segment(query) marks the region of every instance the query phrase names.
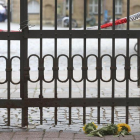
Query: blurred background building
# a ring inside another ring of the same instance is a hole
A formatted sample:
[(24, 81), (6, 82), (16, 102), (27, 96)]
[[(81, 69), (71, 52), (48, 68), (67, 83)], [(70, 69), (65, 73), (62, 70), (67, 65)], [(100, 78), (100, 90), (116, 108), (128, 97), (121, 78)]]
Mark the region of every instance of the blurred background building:
[[(54, 17), (55, 7), (54, 0), (44, 0), (43, 3), (43, 24), (46, 25), (54, 25)], [(28, 17), (31, 23), (34, 24), (39, 24), (40, 14), (40, 0), (28, 0)], [(72, 18), (75, 19), (78, 24), (78, 27), (83, 26), (84, 5), (84, 0), (73, 0), (72, 3)], [(87, 18), (89, 18), (89, 20), (92, 20), (94, 16), (95, 24), (98, 24), (98, 0), (87, 0)], [(102, 0), (101, 11), (101, 21), (102, 23), (107, 22), (110, 17), (111, 20), (112, 16), (112, 0)], [(119, 18), (126, 17), (127, 15), (127, 0), (116, 0), (115, 7), (116, 17), (114, 18)], [(58, 14), (58, 19), (69, 15), (69, 0), (58, 0), (57, 12)], [(11, 18), (12, 22), (19, 23), (20, 15), (20, 7), (19, 9), (20, 0), (11, 0)], [(140, 1), (138, 0), (130, 0), (130, 14), (134, 14), (135, 13), (140, 12)], [(131, 26), (138, 27), (136, 26), (140, 26), (140, 22), (138, 21), (131, 23)], [(0, 4), (1, 3), (5, 5), (6, 1), (7, 0), (0, 0)]]
[(7, 4), (7, 0), (0, 0), (0, 4), (4, 6), (8, 5)]

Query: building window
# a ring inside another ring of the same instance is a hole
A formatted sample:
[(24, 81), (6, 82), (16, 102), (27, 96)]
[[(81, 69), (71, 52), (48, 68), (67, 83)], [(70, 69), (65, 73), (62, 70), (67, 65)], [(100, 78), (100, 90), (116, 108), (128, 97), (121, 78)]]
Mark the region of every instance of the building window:
[[(66, 13), (68, 11), (69, 11), (69, 3), (70, 1), (69, 0), (65, 0), (65, 7)], [(72, 1), (72, 14), (73, 12), (73, 0)], [(68, 12), (68, 13), (69, 13), (69, 12)]]
[[(98, 0), (90, 0), (89, 3), (89, 14), (98, 14)], [(103, 13), (103, 0), (101, 0), (101, 13)]]
[(115, 3), (115, 13), (118, 14), (122, 14), (122, 0), (116, 0)]
[(69, 8), (69, 0), (66, 0), (66, 8), (70, 9)]
[(35, 0), (31, 0), (30, 2), (29, 0), (28, 7), (28, 13), (31, 14), (36, 14), (40, 13), (40, 7), (39, 3)]

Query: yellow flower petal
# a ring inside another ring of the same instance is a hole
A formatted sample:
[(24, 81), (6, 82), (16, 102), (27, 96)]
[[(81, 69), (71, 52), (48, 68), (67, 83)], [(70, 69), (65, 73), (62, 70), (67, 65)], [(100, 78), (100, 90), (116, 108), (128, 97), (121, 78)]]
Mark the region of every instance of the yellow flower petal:
[(94, 123), (93, 121), (92, 123), (96, 128), (99, 127), (95, 124)]
[[(123, 127), (127, 128), (128, 132), (132, 131), (131, 130), (130, 126), (129, 125), (124, 123), (121, 123), (117, 125), (118, 129), (119, 132)], [(121, 128), (121, 129), (120, 130), (120, 128)]]

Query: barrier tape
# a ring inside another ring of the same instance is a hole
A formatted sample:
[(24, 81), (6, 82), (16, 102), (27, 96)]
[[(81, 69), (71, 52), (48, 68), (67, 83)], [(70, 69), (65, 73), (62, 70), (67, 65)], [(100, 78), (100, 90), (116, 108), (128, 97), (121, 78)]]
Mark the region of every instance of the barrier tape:
[[(135, 21), (140, 19), (140, 12), (137, 13), (129, 16), (129, 20), (130, 22)], [(120, 19), (119, 19), (115, 21), (115, 25), (118, 25), (127, 23), (127, 17), (125, 17)], [(113, 26), (113, 22), (111, 22), (101, 25), (101, 29)], [(98, 28), (98, 26), (91, 26), (93, 27), (88, 27), (85, 29), (90, 30), (97, 30)], [(4, 30), (0, 29), (0, 32), (6, 32), (8, 31)], [(21, 31), (16, 31), (12, 30), (11, 32), (19, 32)], [(78, 29), (72, 29), (75, 30), (80, 30)], [(83, 28), (80, 28), (81, 31)]]

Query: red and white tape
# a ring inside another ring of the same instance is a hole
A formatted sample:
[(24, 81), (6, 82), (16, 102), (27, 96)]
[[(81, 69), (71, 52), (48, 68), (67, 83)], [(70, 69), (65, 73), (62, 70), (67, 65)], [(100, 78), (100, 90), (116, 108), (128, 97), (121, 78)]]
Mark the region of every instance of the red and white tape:
[[(140, 12), (137, 13), (129, 16), (129, 20), (130, 22), (135, 21), (140, 19)], [(115, 25), (117, 25), (127, 23), (127, 17), (123, 18), (122, 18), (115, 21)], [(111, 22), (101, 25), (101, 29), (113, 26), (113, 22)], [(94, 26), (92, 27), (88, 27), (87, 30), (97, 30), (98, 28), (98, 26)]]
[[(137, 13), (129, 16), (129, 20), (130, 22), (135, 21), (140, 19), (140, 12)], [(125, 17), (120, 19), (119, 19), (115, 21), (115, 25), (117, 25), (127, 23), (127, 17)], [(113, 22), (111, 22), (101, 25), (101, 29), (113, 26)], [(87, 30), (97, 30), (98, 28), (98, 26), (95, 26), (91, 27), (87, 27)], [(0, 32), (6, 32), (8, 31), (4, 30), (0, 29)], [(18, 31), (10, 31), (13, 32), (20, 32)], [(75, 30), (79, 30), (79, 29), (72, 29)], [(80, 30), (83, 29), (84, 28), (80, 28)]]

